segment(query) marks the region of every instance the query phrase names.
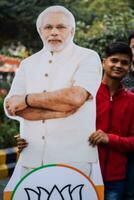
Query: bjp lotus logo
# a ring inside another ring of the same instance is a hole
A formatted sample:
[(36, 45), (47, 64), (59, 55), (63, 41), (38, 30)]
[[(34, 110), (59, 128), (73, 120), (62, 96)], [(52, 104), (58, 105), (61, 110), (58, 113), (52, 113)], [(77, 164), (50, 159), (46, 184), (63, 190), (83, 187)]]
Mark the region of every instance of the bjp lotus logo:
[(67, 185), (61, 189), (59, 189), (55, 184), (52, 189), (49, 191), (45, 188), (41, 187), (37, 187), (37, 190), (33, 190), (32, 188), (25, 188), (25, 190), (27, 194), (27, 200), (82, 200), (82, 189), (84, 185), (79, 185), (73, 188), (72, 189), (71, 185)]
[(19, 181), (14, 190), (11, 197), (11, 200), (102, 200), (104, 199), (98, 197), (98, 194), (94, 185), (90, 179), (77, 169), (70, 166), (60, 164), (58, 165), (48, 165), (37, 168), (29, 173)]

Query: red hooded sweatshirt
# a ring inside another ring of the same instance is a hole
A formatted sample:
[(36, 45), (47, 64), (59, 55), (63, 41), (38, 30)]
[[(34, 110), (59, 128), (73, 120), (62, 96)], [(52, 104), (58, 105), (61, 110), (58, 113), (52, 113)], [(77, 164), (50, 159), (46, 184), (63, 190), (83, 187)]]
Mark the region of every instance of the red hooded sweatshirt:
[(102, 82), (97, 94), (97, 119), (96, 126), (97, 124), (97, 129), (100, 129), (107, 133), (109, 138), (109, 143), (107, 144), (99, 145), (99, 152), (100, 162), (102, 173), (102, 174), (104, 181), (115, 181), (122, 180), (126, 177), (127, 157), (127, 153), (133, 151), (134, 151), (134, 94), (121, 87), (119, 89), (116, 93), (116, 94), (111, 97), (110, 96), (108, 87)]

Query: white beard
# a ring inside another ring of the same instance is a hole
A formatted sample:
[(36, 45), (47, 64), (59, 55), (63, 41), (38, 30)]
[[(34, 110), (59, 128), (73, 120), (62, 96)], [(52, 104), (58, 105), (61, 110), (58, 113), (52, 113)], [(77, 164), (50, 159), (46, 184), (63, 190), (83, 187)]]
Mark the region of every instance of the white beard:
[(58, 45), (54, 45), (50, 44), (46, 41), (43, 41), (45, 47), (48, 51), (53, 52), (58, 52), (63, 50), (72, 40), (72, 35), (71, 37), (69, 36), (64, 42), (64, 43)]

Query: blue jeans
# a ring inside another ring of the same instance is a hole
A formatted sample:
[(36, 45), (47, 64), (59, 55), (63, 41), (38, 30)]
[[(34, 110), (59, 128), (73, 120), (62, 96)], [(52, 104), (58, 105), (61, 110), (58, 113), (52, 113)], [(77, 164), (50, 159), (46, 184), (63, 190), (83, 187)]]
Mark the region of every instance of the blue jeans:
[(122, 181), (112, 181), (110, 182), (104, 181), (104, 189), (105, 187), (104, 196), (104, 200), (124, 200), (124, 194), (125, 182), (124, 180)]

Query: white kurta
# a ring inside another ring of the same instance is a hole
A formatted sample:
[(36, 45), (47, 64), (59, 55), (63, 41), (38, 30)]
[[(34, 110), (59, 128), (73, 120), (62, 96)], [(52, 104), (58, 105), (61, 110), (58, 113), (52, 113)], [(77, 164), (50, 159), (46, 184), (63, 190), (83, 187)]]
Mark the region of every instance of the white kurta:
[(95, 96), (100, 84), (102, 73), (101, 61), (98, 55), (95, 51), (80, 47), (71, 42), (62, 52), (54, 53), (53, 55), (44, 48), (41, 51), (23, 60), (15, 77), (10, 91), (7, 97), (18, 94), (36, 93), (46, 91), (52, 91), (73, 86), (81, 86), (91, 93), (93, 96), (93, 100), (87, 100), (81, 108), (74, 114), (66, 118), (54, 119), (42, 121), (33, 121), (25, 120), (19, 117), (15, 118), (20, 121), (20, 135), (27, 140), (29, 144), (28, 147), (23, 150), (21, 157), (21, 165), (32, 168), (40, 166), (41, 164), (60, 163), (69, 163), (73, 162), (80, 163), (94, 163), (97, 161), (98, 157), (97, 147), (89, 146), (88, 137), (95, 130), (96, 116), (96, 105)]

